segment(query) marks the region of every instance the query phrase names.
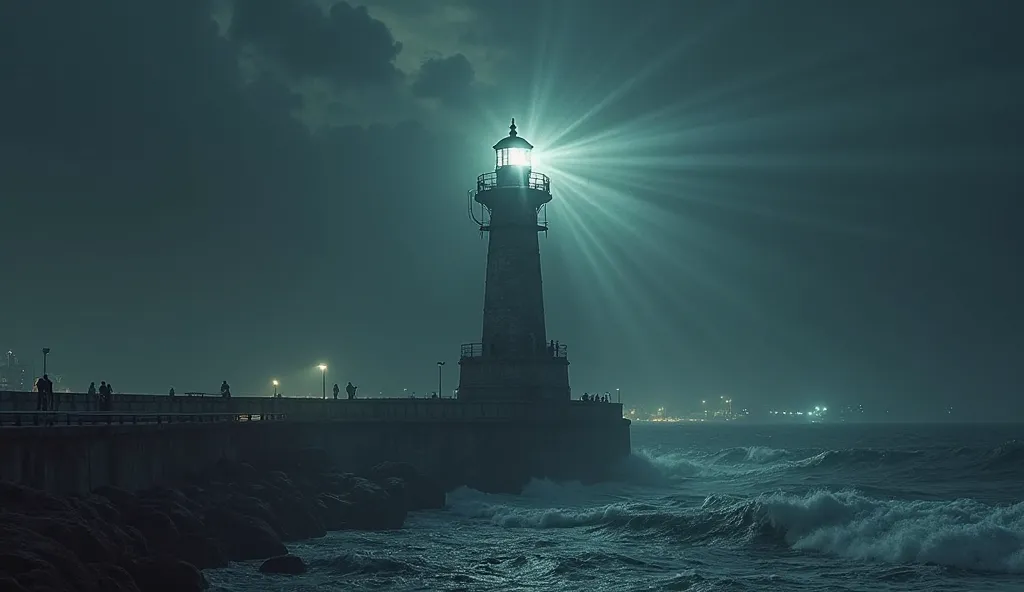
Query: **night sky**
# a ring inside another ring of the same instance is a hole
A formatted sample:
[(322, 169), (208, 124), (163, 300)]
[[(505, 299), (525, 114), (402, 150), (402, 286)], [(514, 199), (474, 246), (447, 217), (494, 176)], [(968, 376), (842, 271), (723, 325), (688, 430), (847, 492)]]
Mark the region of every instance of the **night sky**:
[(1021, 138), (1024, 131), (1023, 5), (1020, 1), (786, 2), (373, 0), (365, 2), (254, 0), (1, 0), (0, 13), (0, 344), (39, 364), (39, 348), (51, 346), (50, 369), (74, 390), (108, 379), (118, 392), (215, 391), (226, 378), (235, 392), (269, 394), (274, 377), (289, 396), (320, 392), (319, 361), (329, 364), (328, 383), (352, 380), (366, 394), (434, 391), (437, 361), (446, 360), (445, 390), (456, 387), (459, 343), (479, 341), (486, 243), (466, 215), (466, 192), (493, 164), (493, 146), (516, 116), (520, 134), (537, 146), (536, 169), (553, 177), (549, 237), (541, 239), (549, 336), (568, 345), (573, 393), (622, 389), (625, 400), (685, 409), (722, 394), (752, 408), (857, 403), (930, 418), (952, 405), (961, 418), (1024, 418), (1024, 255)]

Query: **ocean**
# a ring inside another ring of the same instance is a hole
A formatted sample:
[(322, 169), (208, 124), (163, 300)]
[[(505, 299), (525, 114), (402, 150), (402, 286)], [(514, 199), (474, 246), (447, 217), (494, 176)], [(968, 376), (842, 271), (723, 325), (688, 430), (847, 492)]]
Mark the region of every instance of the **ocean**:
[[(890, 425), (822, 424), (767, 426), (735, 424), (633, 424), (633, 455), (621, 468), (621, 480), (595, 485), (533, 481), (520, 496), (490, 495), (466, 489), (449, 493), (447, 510), (413, 514), (402, 531), (374, 533), (339, 532), (288, 547), (308, 562), (310, 571), (301, 577), (258, 574), (259, 561), (206, 572), (214, 590), (225, 592), (367, 590), (592, 591), (615, 590), (843, 592), (888, 591), (971, 592), (1024, 590), (1024, 426)], [(578, 454), (589, 454), (584, 441)]]

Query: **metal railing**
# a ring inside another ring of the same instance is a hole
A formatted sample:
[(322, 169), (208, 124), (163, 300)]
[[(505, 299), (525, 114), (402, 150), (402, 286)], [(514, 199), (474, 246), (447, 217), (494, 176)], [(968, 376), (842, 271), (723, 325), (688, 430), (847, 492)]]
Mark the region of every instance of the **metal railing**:
[(484, 347), (482, 343), (465, 343), (461, 345), (461, 352), (460, 357), (461, 359), (482, 357), (484, 353)]
[(478, 176), (477, 181), (476, 193), (478, 193), (499, 187), (522, 187), (546, 192), (550, 193), (550, 180), (548, 176), (537, 172), (532, 172), (520, 183), (512, 185), (498, 183), (498, 174), (495, 172), (488, 172)]
[[(484, 344), (480, 343), (465, 343), (461, 345), (460, 359), (483, 357), (485, 352)], [(544, 346), (544, 351), (548, 356), (558, 358), (567, 358), (567, 346), (563, 344), (549, 344)]]
[(134, 412), (99, 411), (91, 412), (29, 411), (1, 411), (0, 416), (0, 426), (29, 427), (54, 426), (117, 425), (159, 424), (206, 423), (268, 421), (287, 419), (285, 414), (212, 413)]

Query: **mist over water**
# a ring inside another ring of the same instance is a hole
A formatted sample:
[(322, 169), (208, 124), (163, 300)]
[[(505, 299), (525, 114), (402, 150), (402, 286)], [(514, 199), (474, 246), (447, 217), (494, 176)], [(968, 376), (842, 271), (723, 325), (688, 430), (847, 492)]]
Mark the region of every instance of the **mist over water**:
[(311, 565), (303, 577), (265, 576), (255, 571), (258, 564), (237, 564), (207, 573), (216, 590), (237, 592), (263, 590), (526, 590), (851, 591), (1020, 591), (1024, 575), (1024, 426), (872, 426), (815, 424), (783, 426), (719, 425), (633, 425), (634, 455), (620, 467), (620, 481), (590, 486), (533, 481), (522, 496), (489, 495), (466, 489), (450, 493), (448, 510), (414, 514), (403, 531), (380, 533), (339, 532), (290, 547)]

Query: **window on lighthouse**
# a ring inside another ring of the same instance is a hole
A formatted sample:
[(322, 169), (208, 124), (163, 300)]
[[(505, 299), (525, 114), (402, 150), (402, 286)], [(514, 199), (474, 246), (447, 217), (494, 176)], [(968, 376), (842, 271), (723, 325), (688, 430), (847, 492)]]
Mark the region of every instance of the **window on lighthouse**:
[(511, 166), (530, 166), (531, 162), (531, 151), (525, 148), (503, 148), (497, 151), (496, 167)]

